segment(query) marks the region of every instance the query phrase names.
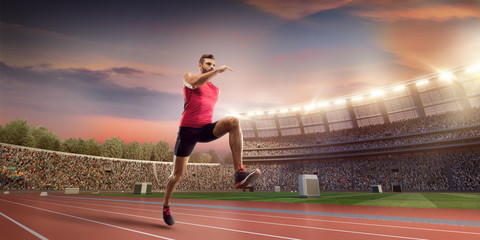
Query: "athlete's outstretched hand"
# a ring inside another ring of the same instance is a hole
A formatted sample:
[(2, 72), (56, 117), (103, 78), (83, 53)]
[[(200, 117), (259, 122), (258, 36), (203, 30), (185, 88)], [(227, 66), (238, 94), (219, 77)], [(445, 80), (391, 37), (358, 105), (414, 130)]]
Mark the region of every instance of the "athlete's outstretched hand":
[(225, 71), (225, 70), (229, 70), (233, 72), (233, 71), (234, 70), (229, 67), (225, 65), (224, 65), (219, 68), (218, 69), (219, 72), (221, 73)]

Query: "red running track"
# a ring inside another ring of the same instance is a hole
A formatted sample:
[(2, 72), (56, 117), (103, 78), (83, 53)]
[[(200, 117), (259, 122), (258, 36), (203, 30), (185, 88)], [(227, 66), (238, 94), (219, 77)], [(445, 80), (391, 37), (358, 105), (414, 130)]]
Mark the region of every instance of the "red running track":
[[(480, 210), (429, 209), (350, 206), (309, 204), (269, 203), (226, 201), (186, 200), (175, 199), (174, 203), (183, 205), (172, 205), (172, 211), (177, 222), (172, 228), (163, 223), (161, 199), (95, 196), (77, 196), (65, 199), (63, 194), (51, 194), (47, 197), (42, 197), (37, 193), (12, 193), (0, 195), (0, 227), (1, 239), (213, 239), (368, 239), (440, 239), (457, 240), (480, 239), (480, 227), (455, 225), (454, 220), (461, 220), (480, 224)], [(439, 219), (448, 219), (453, 220), (452, 224), (421, 223), (410, 221), (377, 220), (373, 219), (309, 215), (277, 212), (266, 212), (271, 209), (332, 213), (373, 215), (411, 218), (413, 220), (420, 218)], [(237, 210), (239, 207), (261, 209), (258, 211)], [(219, 206), (230, 207), (231, 209), (210, 208)], [(117, 200), (128, 200), (122, 203)]]

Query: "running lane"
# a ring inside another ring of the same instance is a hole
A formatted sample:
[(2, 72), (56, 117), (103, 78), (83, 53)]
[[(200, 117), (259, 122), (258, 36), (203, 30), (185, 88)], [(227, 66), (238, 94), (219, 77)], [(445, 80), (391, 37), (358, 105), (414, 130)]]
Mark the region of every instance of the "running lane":
[[(172, 227), (166, 227), (161, 218), (161, 204), (153, 198), (126, 198), (95, 196), (82, 196), (65, 198), (63, 194), (58, 197), (41, 197), (30, 195), (24, 195), (20, 199), (24, 205), (43, 204), (42, 208), (60, 211), (80, 216), (89, 213), (85, 217), (150, 233), (160, 235), (158, 230), (163, 227), (163, 236), (178, 239), (195, 239), (199, 236), (212, 236), (208, 239), (316, 239), (320, 237), (324, 239), (450, 239), (479, 239), (479, 228), (453, 225), (390, 221), (324, 216), (282, 213), (278, 212), (239, 210), (235, 208), (258, 209), (259, 205), (266, 210), (273, 208), (277, 209), (276, 205), (262, 203), (221, 201), (175, 201), (178, 205), (174, 205), (173, 209), (177, 224)], [(315, 206), (306, 206), (302, 204), (288, 204), (281, 210), (298, 211), (311, 211)], [(154, 226), (150, 229), (144, 227), (149, 225)], [(344, 210), (339, 212), (351, 214)], [(359, 214), (358, 210), (353, 214)], [(267, 204), (271, 208), (266, 208)]]

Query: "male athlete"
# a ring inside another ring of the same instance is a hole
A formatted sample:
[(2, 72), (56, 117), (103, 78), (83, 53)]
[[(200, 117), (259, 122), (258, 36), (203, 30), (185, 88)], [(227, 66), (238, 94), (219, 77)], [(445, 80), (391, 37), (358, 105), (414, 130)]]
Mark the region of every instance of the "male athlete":
[(239, 121), (236, 117), (227, 117), (212, 123), (214, 107), (218, 99), (219, 89), (210, 82), (214, 76), (227, 70), (234, 71), (226, 65), (216, 69), (214, 56), (210, 54), (203, 54), (199, 61), (199, 66), (200, 74), (196, 75), (189, 73), (184, 74), (183, 89), (185, 102), (184, 111), (181, 118), (179, 130), (174, 151), (174, 166), (172, 172), (167, 181), (163, 206), (163, 217), (166, 224), (171, 226), (175, 223), (170, 208), (170, 199), (177, 185), (183, 176), (190, 156), (197, 142), (209, 142), (217, 139), (229, 132), (229, 143), (233, 158), (233, 166), (235, 170), (235, 188), (244, 188), (258, 178), (261, 174), (258, 169), (248, 172), (243, 169), (242, 162), (242, 157), (243, 139)]

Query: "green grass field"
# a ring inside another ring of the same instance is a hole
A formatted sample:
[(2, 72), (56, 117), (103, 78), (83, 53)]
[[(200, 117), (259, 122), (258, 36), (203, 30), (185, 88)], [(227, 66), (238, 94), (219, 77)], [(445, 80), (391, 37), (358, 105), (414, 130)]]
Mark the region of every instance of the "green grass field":
[[(274, 202), (295, 203), (330, 204), (351, 205), (374, 206), (408, 207), (425, 208), (441, 208), (464, 209), (480, 209), (480, 193), (380, 193), (364, 193), (342, 192), (321, 192), (321, 198), (299, 198), (299, 193), (280, 192), (282, 193), (266, 192), (175, 192), (172, 198), (177, 199), (225, 200), (244, 201)], [(163, 198), (163, 193), (156, 193), (144, 195), (129, 193), (102, 193), (101, 195), (130, 196), (135, 197), (146, 197)]]

